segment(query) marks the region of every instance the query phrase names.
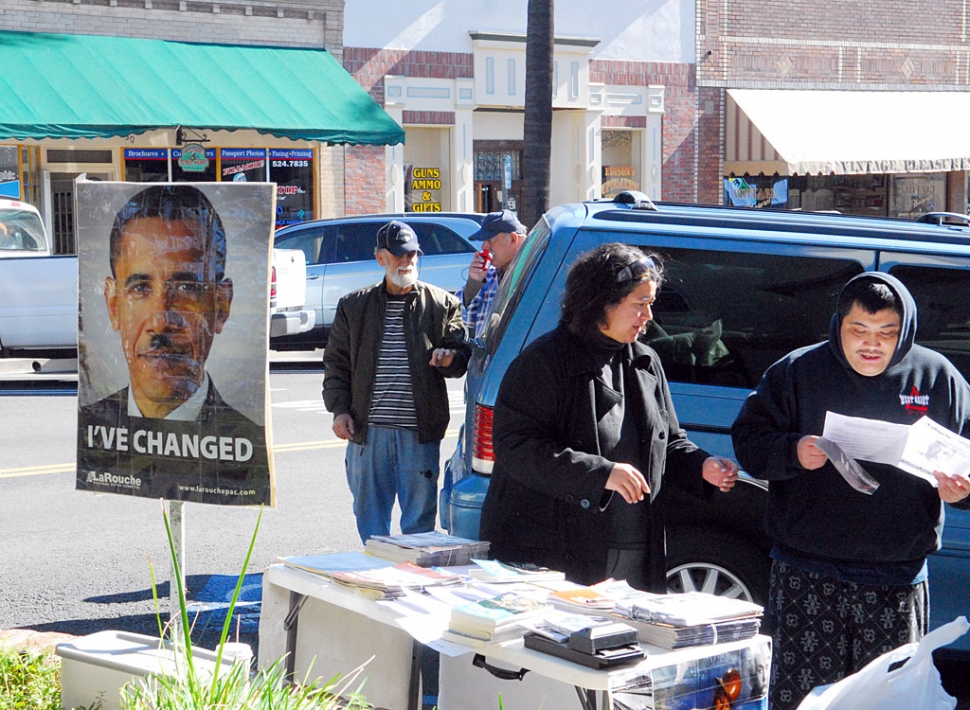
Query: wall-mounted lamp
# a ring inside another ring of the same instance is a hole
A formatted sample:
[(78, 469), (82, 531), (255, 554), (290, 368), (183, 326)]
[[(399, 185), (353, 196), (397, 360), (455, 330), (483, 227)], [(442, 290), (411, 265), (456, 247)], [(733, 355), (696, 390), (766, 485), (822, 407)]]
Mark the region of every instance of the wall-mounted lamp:
[(209, 142), (208, 136), (193, 129), (184, 127), (180, 125), (176, 127), (175, 141), (176, 145), (180, 146), (186, 143), (205, 143)]

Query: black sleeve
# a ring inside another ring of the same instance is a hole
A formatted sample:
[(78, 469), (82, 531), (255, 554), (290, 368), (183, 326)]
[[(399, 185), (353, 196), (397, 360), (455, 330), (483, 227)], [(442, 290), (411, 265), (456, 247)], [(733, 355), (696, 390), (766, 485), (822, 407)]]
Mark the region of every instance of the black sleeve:
[(735, 453), (741, 467), (752, 476), (764, 480), (781, 480), (794, 478), (806, 472), (797, 460), (797, 444), (803, 434), (795, 430), (795, 418), (794, 397), (791, 381), (791, 361), (786, 359), (775, 364), (766, 372), (756, 390), (749, 395), (732, 427), (732, 437)]
[(533, 350), (526, 350), (512, 362), (503, 379), (496, 402), (493, 432), (496, 466), (519, 483), (541, 494), (571, 503), (585, 499), (600, 501), (614, 463), (601, 456), (575, 449), (575, 440), (566, 431), (565, 413), (573, 383), (563, 381), (561, 372), (545, 357)]

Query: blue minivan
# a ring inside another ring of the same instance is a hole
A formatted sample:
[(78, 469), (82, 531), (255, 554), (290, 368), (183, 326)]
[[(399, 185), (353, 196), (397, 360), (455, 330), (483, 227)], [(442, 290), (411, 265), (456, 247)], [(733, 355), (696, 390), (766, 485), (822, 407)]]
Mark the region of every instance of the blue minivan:
[[(460, 536), (478, 538), (481, 507), (493, 462), (491, 434), (492, 409), (504, 371), (527, 343), (556, 326), (567, 270), (578, 255), (606, 242), (623, 242), (662, 254), (667, 277), (654, 308), (656, 327), (646, 336), (662, 356), (679, 419), (693, 441), (713, 454), (734, 457), (729, 430), (744, 400), (768, 366), (793, 349), (826, 340), (838, 293), (851, 277), (864, 271), (884, 271), (899, 277), (911, 291), (920, 309), (917, 341), (946, 355), (970, 380), (970, 218), (937, 212), (919, 222), (815, 213), (656, 203), (637, 193), (624, 193), (613, 200), (564, 205), (550, 210), (534, 228), (503, 281), (483, 336), (476, 341), (467, 377), (467, 408), (463, 439), (446, 467), (442, 517), (446, 528)], [(675, 591), (696, 589), (766, 602), (770, 542), (762, 527), (766, 484), (744, 476), (742, 485), (709, 505), (686, 499), (668, 502), (668, 586)], [(930, 559), (931, 623), (935, 627), (970, 611), (970, 512), (947, 507), (943, 549)], [(663, 337), (692, 332), (699, 346), (673, 349), (665, 345), (686, 340)], [(957, 643), (970, 661), (970, 636)]]

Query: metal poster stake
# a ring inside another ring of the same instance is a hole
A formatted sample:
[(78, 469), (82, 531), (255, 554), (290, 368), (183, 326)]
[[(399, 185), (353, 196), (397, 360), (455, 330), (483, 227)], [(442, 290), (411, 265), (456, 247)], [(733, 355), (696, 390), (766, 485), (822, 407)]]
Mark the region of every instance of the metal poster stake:
[[(175, 551), (175, 555), (181, 575), (182, 588), (185, 588), (185, 546), (183, 501), (169, 501), (169, 516)], [(171, 637), (176, 643), (180, 643), (181, 629), (181, 613), (178, 593), (179, 582), (176, 576), (176, 569), (173, 563), (170, 573), (169, 594), (169, 620)]]

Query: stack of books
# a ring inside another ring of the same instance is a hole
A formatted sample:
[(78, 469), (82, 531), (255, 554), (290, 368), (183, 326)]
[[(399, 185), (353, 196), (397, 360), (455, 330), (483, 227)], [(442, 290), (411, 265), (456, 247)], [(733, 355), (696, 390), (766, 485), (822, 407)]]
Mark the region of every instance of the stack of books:
[(490, 643), (498, 643), (522, 637), (530, 628), (524, 623), (538, 618), (550, 608), (537, 596), (530, 596), (516, 592), (507, 593), (475, 602), (457, 606), (452, 609), (448, 627), (441, 636), (446, 640), (475, 647), (483, 647)]
[(408, 561), (423, 567), (469, 565), (473, 558), (487, 557), (490, 542), (473, 540), (445, 534), (437, 531), (423, 533), (382, 536), (372, 536), (365, 542), (365, 551), (374, 556), (396, 562)]
[(594, 588), (579, 585), (575, 588), (549, 591), (548, 601), (554, 608), (574, 614), (581, 614), (602, 615), (607, 614), (615, 608), (616, 600), (598, 591)]
[(640, 642), (668, 649), (674, 649), (748, 639), (756, 635), (760, 629), (763, 608), (759, 605), (741, 600), (698, 592), (663, 595), (644, 593), (617, 601), (613, 614), (637, 630)]
[(277, 561), (282, 563), (287, 567), (322, 576), (328, 578), (335, 572), (360, 571), (369, 571), (380, 568), (393, 566), (395, 562), (376, 558), (363, 552), (353, 551), (327, 554), (296, 556), (278, 557)]
[(392, 599), (403, 595), (406, 590), (420, 591), (433, 586), (443, 586), (460, 585), (464, 582), (459, 575), (442, 572), (421, 567), (410, 562), (404, 562), (392, 566), (369, 570), (332, 572), (329, 576), (333, 582), (362, 596), (372, 599)]

